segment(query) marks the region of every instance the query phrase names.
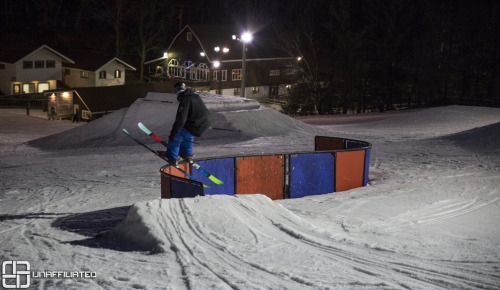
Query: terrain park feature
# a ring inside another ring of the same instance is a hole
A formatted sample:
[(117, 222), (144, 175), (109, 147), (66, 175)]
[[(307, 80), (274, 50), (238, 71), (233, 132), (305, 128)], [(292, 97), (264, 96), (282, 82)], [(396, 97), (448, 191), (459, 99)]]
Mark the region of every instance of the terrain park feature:
[(193, 164), (187, 163), (174, 167), (167, 165), (161, 167), (161, 198), (182, 198), (209, 195), (225, 195), (262, 194), (274, 200), (293, 198), (343, 191), (367, 185), (368, 179), (371, 144), (365, 141), (323, 136), (315, 136), (315, 150), (311, 152), (277, 153), (254, 155), (226, 156), (196, 160), (195, 164), (225, 182), (205, 188), (203, 183), (209, 180), (206, 175), (198, 170), (193, 170)]

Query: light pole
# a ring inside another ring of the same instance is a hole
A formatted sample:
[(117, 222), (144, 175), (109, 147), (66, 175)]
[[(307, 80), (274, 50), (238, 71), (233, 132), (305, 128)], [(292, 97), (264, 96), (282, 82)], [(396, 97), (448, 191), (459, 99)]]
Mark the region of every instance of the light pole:
[(241, 89), (240, 95), (243, 99), (245, 96), (245, 87), (246, 67), (246, 43), (249, 43), (252, 39), (253, 38), (252, 34), (248, 33), (249, 32), (244, 32), (241, 36), (242, 48), (243, 46), (242, 55), (242, 62)]
[[(229, 52), (229, 48), (225, 47), (223, 47), (222, 52), (223, 53), (218, 56), (220, 56), (220, 60), (218, 60), (214, 61), (214, 67), (218, 69), (218, 73), (217, 77), (218, 83), (218, 94), (221, 95), (222, 95), (222, 73), (221, 66), (223, 58), (223, 55)], [(220, 48), (221, 47), (217, 46), (213, 48), (216, 53), (220, 53)]]

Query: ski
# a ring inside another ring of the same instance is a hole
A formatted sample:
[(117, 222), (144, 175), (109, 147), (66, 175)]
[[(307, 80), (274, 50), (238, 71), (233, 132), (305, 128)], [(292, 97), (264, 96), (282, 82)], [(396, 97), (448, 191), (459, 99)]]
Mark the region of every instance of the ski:
[(144, 132), (154, 139), (162, 144), (166, 147), (168, 147), (168, 143), (166, 142), (161, 138), (148, 129), (147, 127), (140, 122), (139, 121), (138, 126), (143, 132)]
[[(220, 185), (224, 183), (224, 182), (220, 180), (205, 170), (198, 164), (194, 162), (189, 162), (192, 166), (193, 167), (199, 171), (213, 182), (216, 184)], [(162, 144), (166, 147), (168, 147), (168, 143), (148, 129), (145, 125), (140, 122), (139, 121), (138, 126), (139, 128), (158, 142)]]
[[(133, 136), (125, 129), (123, 129), (123, 131), (126, 135), (137, 143), (144, 147), (155, 154), (156, 155), (161, 158), (168, 162), (168, 159), (162, 156), (145, 144)], [(195, 178), (191, 175), (177, 166), (173, 166), (177, 169), (192, 180), (196, 180), (196, 178)], [(208, 187), (209, 186), (203, 185), (204, 187)]]

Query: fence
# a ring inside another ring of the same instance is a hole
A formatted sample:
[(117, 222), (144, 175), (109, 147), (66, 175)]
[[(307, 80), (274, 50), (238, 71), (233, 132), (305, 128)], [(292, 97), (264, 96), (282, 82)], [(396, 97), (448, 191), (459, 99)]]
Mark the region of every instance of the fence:
[[(323, 136), (315, 136), (315, 151), (309, 152), (263, 154), (264, 155), (227, 156), (195, 161), (203, 168), (225, 183), (221, 185), (213, 184), (203, 175), (188, 164), (182, 164), (181, 168), (191, 174), (196, 180), (186, 179), (182, 173), (175, 168), (166, 165), (161, 168), (161, 198), (181, 198), (208, 195), (222, 195), (263, 194), (274, 200), (280, 199), (293, 198), (336, 192), (364, 186), (368, 183), (368, 178), (371, 144), (363, 141)], [(203, 184), (204, 180), (209, 187), (204, 188)]]
[(30, 94), (20, 94), (14, 95), (0, 96), (0, 106), (9, 107), (26, 107), (29, 103), (31, 107), (37, 107), (41, 108), (47, 100), (43, 93), (32, 93)]

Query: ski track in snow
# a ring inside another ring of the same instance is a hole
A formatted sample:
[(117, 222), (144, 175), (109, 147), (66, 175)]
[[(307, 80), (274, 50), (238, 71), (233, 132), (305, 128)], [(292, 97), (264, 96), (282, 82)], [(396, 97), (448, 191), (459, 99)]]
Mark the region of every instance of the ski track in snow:
[[(372, 142), (369, 186), (344, 192), (274, 202), (261, 195), (232, 197), (212, 196), (189, 199), (159, 200), (160, 181), (158, 172), (164, 161), (136, 146), (71, 149), (45, 151), (19, 143), (30, 140), (33, 131), (41, 135), (48, 121), (17, 114), (0, 114), (0, 136), (6, 136), (0, 149), (0, 260), (29, 260), (34, 270), (97, 271), (97, 279), (32, 279), (32, 288), (39, 289), (376, 289), (498, 289), (500, 284), (500, 154), (498, 144), (499, 109), (453, 106), (412, 112), (390, 119), (354, 124), (320, 125), (332, 135)], [(218, 156), (230, 154), (312, 150), (312, 133), (304, 131), (264, 137), (234, 143), (229, 140), (222, 145), (197, 147), (198, 156)], [(30, 127), (26, 134), (15, 135), (9, 130), (18, 125), (6, 125), (8, 116)], [(77, 126), (66, 122), (53, 122), (63, 130)], [(240, 122), (252, 122), (248, 113)], [(121, 114), (120, 124), (111, 124), (119, 130), (124, 118)]]
[[(277, 288), (294, 289), (314, 288), (321, 289), (330, 287), (341, 288), (396, 288), (400, 287), (421, 288), (448, 286), (464, 289), (485, 286), (494, 287), (494, 280), (490, 278), (491, 273), (483, 273), (475, 270), (479, 263), (463, 264), (450, 261), (434, 261), (374, 248), (370, 248), (332, 239), (315, 231), (315, 227), (284, 208), (261, 196), (244, 196), (235, 198), (223, 196), (212, 196), (186, 200), (156, 201), (138, 205), (145, 227), (153, 223), (156, 227), (149, 230), (159, 242), (163, 252), (174, 251), (184, 274), (186, 287), (196, 289), (204, 287), (222, 289), (226, 288), (247, 289)], [(215, 208), (222, 210), (214, 219), (210, 212)], [(410, 284), (400, 282), (410, 279)], [(201, 276), (203, 285), (198, 284)], [(224, 209), (220, 208), (219, 204), (224, 204)], [(160, 241), (169, 241), (163, 245)]]

